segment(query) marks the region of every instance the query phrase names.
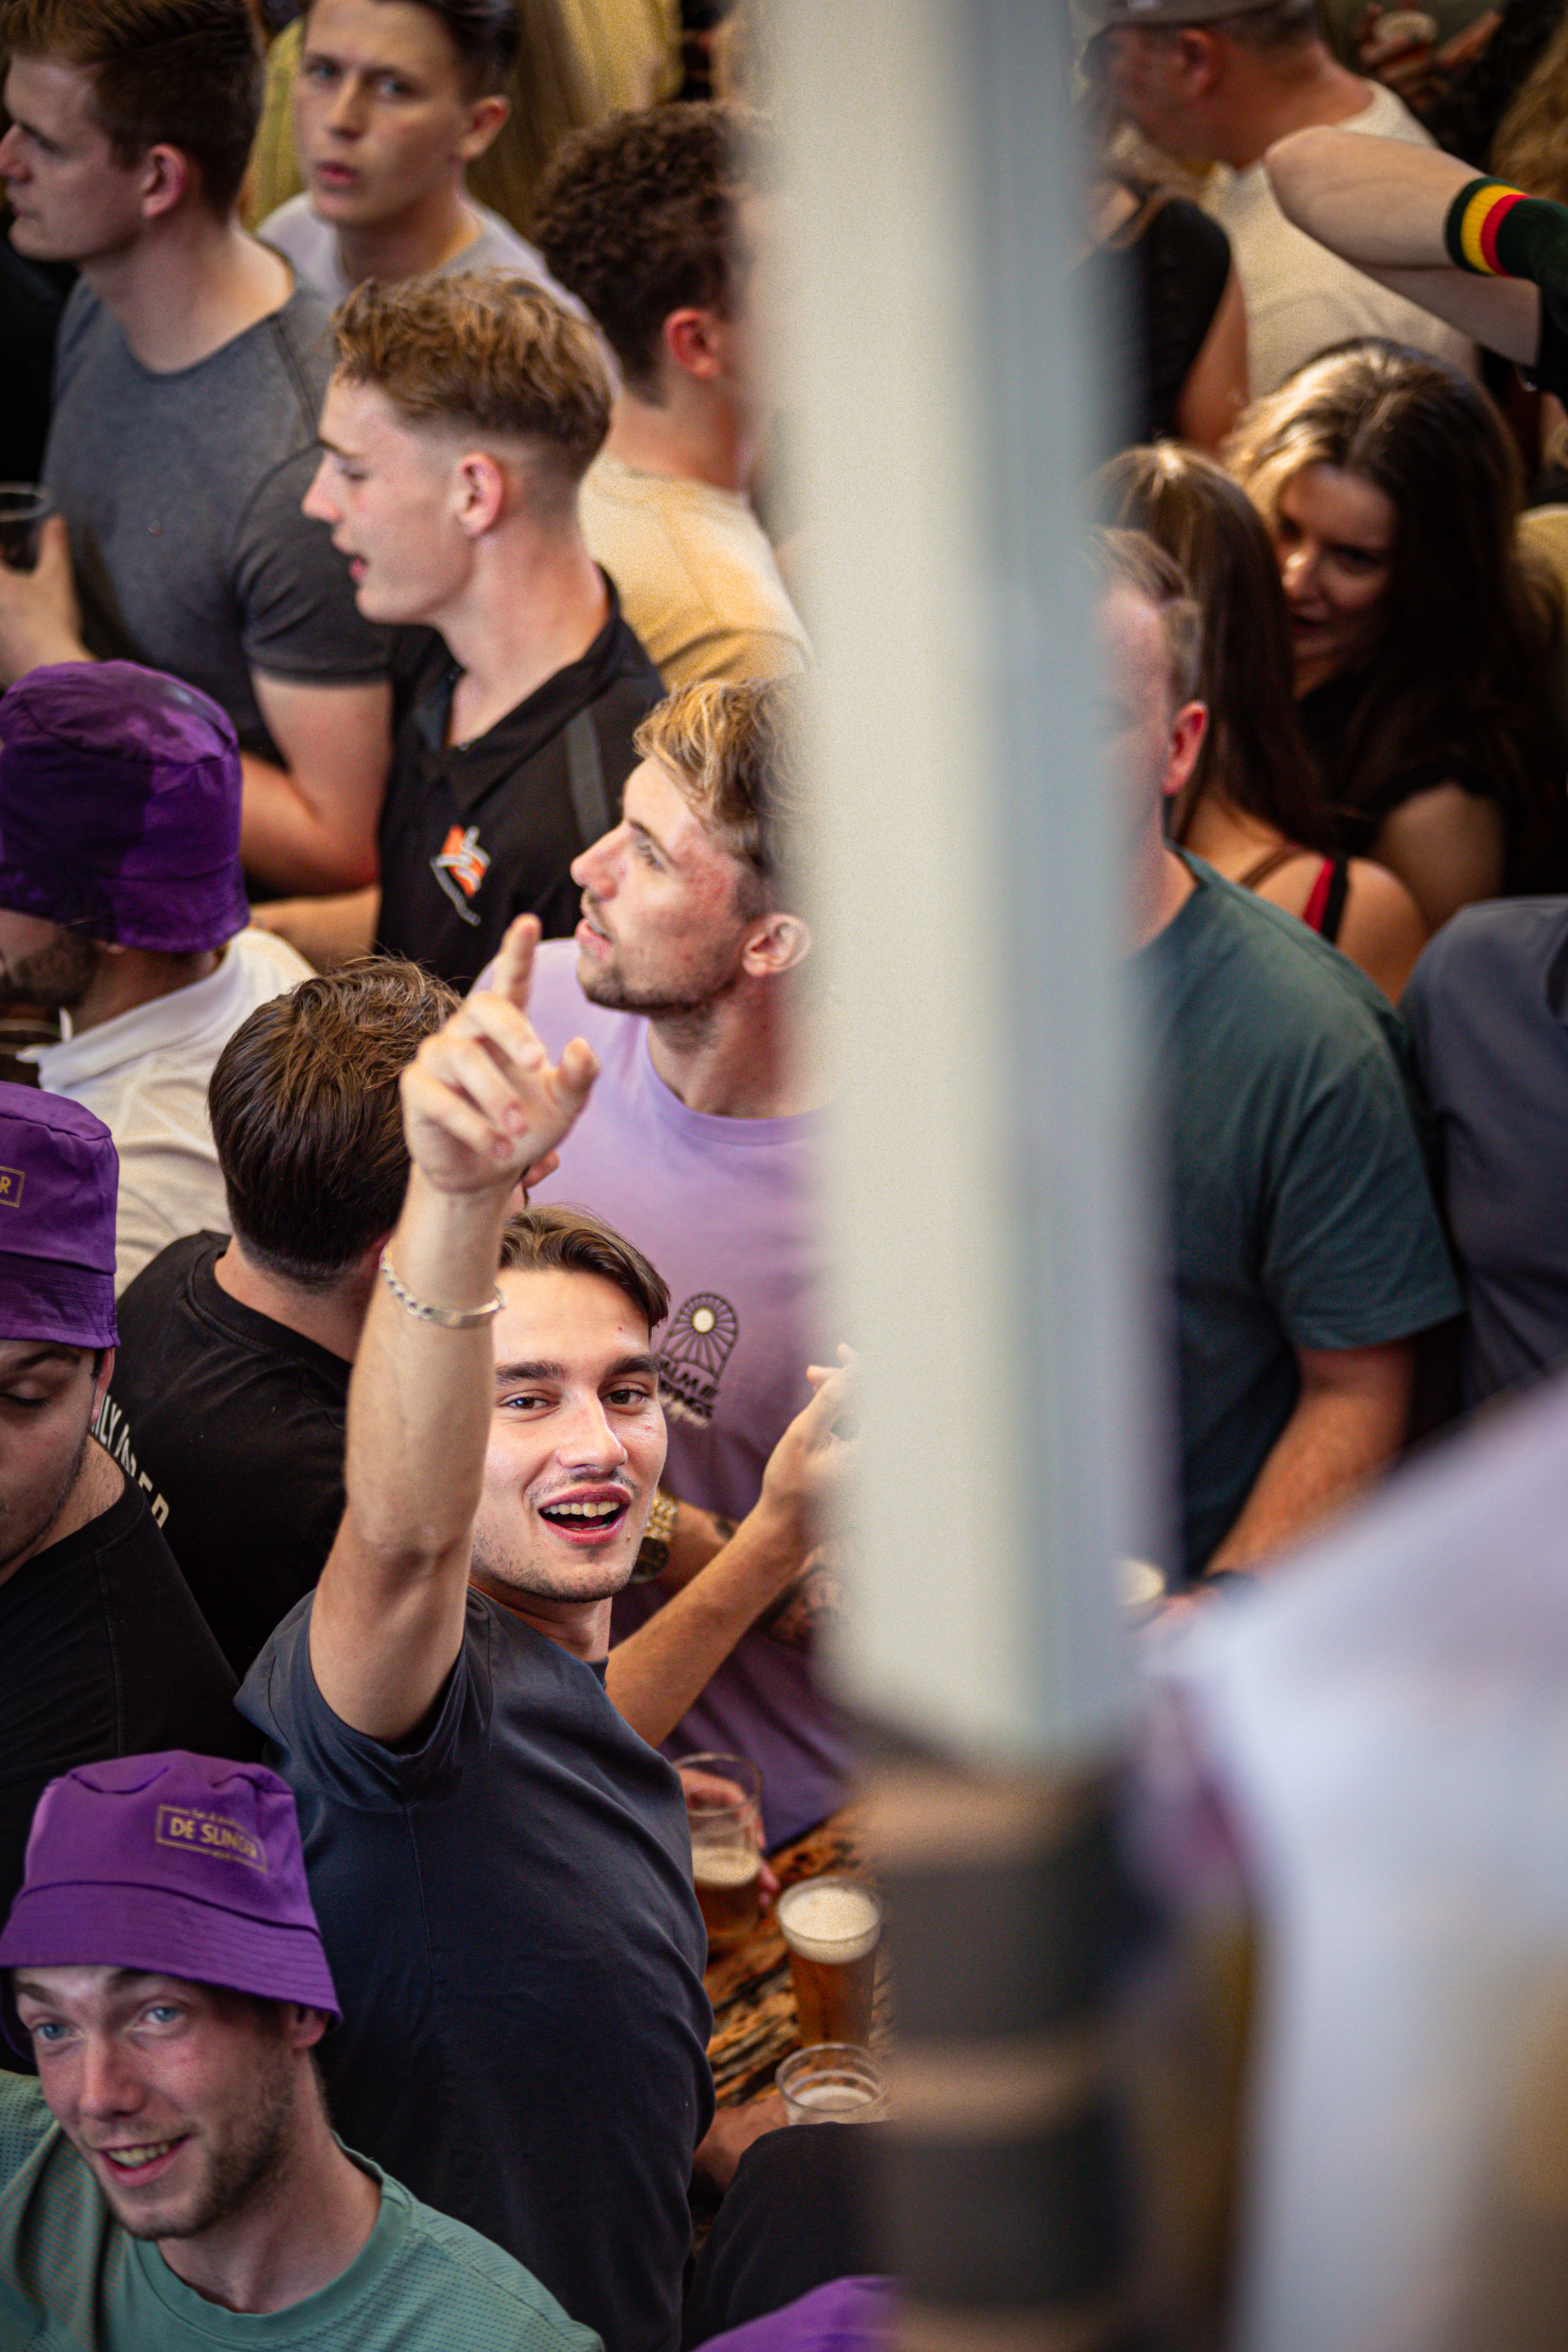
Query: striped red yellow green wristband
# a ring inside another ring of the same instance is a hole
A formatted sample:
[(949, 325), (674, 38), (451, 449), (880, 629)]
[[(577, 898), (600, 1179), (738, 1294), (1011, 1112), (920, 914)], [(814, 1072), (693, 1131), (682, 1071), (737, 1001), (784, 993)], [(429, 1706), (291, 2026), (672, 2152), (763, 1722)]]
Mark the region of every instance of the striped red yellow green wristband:
[(1545, 272), (1561, 272), (1568, 257), (1568, 208), (1547, 200), (1535, 198), (1494, 179), (1479, 178), (1468, 184), (1453, 200), (1445, 220), (1445, 244), (1457, 268), (1477, 274), (1522, 278), (1542, 282)]

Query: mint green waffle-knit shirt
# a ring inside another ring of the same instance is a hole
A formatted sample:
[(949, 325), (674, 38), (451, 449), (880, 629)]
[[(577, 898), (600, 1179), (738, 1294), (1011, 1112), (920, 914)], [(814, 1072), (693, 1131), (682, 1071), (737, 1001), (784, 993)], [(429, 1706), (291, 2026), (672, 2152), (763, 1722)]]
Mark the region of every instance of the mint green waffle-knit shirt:
[(230, 2347), (311, 2347), (311, 2352), (598, 2352), (598, 2336), (570, 2320), (548, 2292), (510, 2256), (463, 2224), (435, 2212), (363, 2158), (353, 2159), (381, 2184), (382, 2201), (374, 2229), (355, 2260), (331, 2285), (284, 2310), (266, 2315), (236, 2314), (208, 2301), (180, 2282), (153, 2245), (132, 2238), (116, 2221), (88, 2168), (53, 2120), (36, 2082), (0, 2073), (0, 2352), (229, 2352)]

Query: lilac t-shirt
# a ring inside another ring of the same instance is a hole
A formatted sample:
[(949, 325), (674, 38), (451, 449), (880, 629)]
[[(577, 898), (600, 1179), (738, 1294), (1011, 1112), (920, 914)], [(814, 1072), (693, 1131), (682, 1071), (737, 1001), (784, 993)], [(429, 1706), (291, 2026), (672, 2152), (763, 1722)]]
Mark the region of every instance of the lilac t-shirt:
[[(765, 1463), (783, 1430), (811, 1398), (805, 1366), (834, 1360), (824, 1293), (820, 1167), (822, 1113), (768, 1120), (720, 1118), (687, 1108), (655, 1073), (648, 1055), (647, 1020), (591, 1004), (577, 985), (574, 943), (552, 940), (537, 951), (530, 1015), (552, 1058), (574, 1034), (586, 1037), (603, 1066), (589, 1105), (562, 1149), (561, 1171), (538, 1188), (535, 1198), (580, 1204), (598, 1213), (646, 1254), (669, 1286), (672, 1314), (655, 1339), (670, 1443), (665, 1485), (680, 1497), (739, 1521), (755, 1504)], [(708, 1749), (750, 1756), (764, 1774), (765, 1833), (772, 1847), (811, 1827), (842, 1802), (849, 1750), (844, 1726), (816, 1687), (809, 1655), (757, 1629), (745, 1635), (666, 1745), (669, 1755)], [(616, 1602), (615, 1638), (625, 1637), (663, 1604), (657, 1591), (635, 1587)]]

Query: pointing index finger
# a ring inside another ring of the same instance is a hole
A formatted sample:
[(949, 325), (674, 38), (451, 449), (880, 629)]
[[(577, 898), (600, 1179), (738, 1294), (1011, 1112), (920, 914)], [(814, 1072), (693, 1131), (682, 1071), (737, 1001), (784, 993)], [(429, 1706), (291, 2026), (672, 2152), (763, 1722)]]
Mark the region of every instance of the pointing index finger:
[(493, 970), (490, 988), (521, 1010), (527, 1010), (535, 950), (542, 929), (537, 917), (527, 915), (516, 919), (505, 934)]

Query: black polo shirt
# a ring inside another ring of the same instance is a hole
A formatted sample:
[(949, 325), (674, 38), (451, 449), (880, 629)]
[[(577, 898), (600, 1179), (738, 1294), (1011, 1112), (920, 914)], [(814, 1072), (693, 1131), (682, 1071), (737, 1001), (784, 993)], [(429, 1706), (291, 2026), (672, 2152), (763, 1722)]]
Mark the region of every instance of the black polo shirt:
[(568, 867), (594, 836), (574, 803), (574, 761), (583, 765), (583, 729), (573, 744), (573, 722), (585, 715), (608, 823), (618, 817), (621, 792), (636, 760), (632, 739), (637, 725), (666, 693), (657, 671), (621, 614), (614, 586), (606, 580), (611, 610), (604, 627), (581, 658), (563, 667), (483, 735), (466, 744), (447, 743), (453, 693), (461, 672), (440, 640), (434, 640), (421, 667), (410, 709), (397, 734), (380, 830), (381, 899), (378, 946), (414, 960), (466, 991), (496, 953), (508, 925), (522, 912), (539, 916), (545, 938), (570, 936), (579, 918), (580, 895)]
[(1467, 1400), (1473, 1405), (1568, 1365), (1568, 1223), (1563, 1213), (1568, 1181), (1568, 897), (1486, 902), (1463, 908), (1422, 952), (1402, 1000), (1437, 1135), (1440, 1193), (1460, 1267), (1468, 1316), (1465, 1359)]

